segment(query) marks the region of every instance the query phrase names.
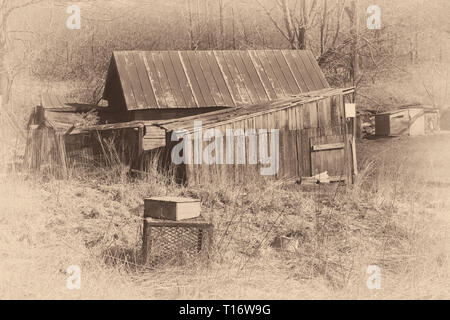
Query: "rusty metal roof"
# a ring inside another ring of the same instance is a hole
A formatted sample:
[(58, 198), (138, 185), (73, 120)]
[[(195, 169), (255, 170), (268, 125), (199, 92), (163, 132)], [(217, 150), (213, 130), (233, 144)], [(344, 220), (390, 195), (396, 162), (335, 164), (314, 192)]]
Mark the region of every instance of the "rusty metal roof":
[[(231, 107), (254, 104), (275, 100), (292, 95), (328, 88), (330, 88), (311, 51), (296, 50), (251, 50), (243, 51), (115, 51), (113, 55), (105, 86), (104, 98), (109, 101), (121, 99), (127, 110), (170, 108), (189, 108), (226, 106)], [(121, 90), (123, 97), (117, 96), (117, 90)], [(120, 81), (119, 85), (113, 81)]]

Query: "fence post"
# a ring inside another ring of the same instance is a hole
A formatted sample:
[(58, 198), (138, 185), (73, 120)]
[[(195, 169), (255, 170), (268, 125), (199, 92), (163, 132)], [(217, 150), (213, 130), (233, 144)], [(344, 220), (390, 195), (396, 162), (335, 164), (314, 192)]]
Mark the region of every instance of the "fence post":
[(143, 167), (144, 159), (143, 145), (144, 133), (144, 126), (142, 125), (141, 124), (138, 128), (138, 170), (142, 172), (144, 171), (144, 165)]

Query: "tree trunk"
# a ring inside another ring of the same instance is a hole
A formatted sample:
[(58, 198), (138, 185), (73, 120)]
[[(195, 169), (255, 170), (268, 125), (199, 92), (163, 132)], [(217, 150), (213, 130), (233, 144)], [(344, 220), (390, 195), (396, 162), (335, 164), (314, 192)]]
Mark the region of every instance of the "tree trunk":
[(232, 0), (231, 4), (232, 20), (232, 46), (233, 50), (236, 50), (237, 47), (235, 25), (235, 18), (234, 7), (234, 3)]
[(3, 108), (5, 108), (9, 101), (9, 75), (7, 70), (5, 58), (6, 58), (6, 50), (4, 49), (0, 49), (0, 95), (2, 98), (2, 104)]
[(302, 27), (299, 27), (298, 34), (298, 49), (303, 50), (307, 49), (306, 48), (306, 29), (303, 25)]
[[(9, 92), (8, 88), (9, 80), (9, 75), (6, 63), (7, 44), (6, 29), (6, 19), (7, 17), (0, 13), (0, 95), (2, 98), (2, 106), (5, 110), (9, 100)], [(0, 8), (4, 10), (6, 8)]]
[(359, 69), (358, 44), (359, 42), (358, 17), (357, 6), (357, 0), (353, 0), (351, 3), (352, 19), (352, 26), (351, 33), (354, 40), (353, 39), (352, 58), (352, 75), (353, 85), (355, 86), (357, 85)]
[(224, 35), (224, 15), (223, 17), (224, 5), (223, 0), (219, 0), (219, 4), (218, 2), (219, 8), (219, 24), (220, 42), (220, 49), (224, 49), (225, 38)]
[(322, 7), (323, 12), (322, 13), (322, 19), (320, 29), (320, 53), (322, 56), (325, 50), (326, 40), (326, 35), (327, 25), (326, 27), (327, 21), (327, 1), (325, 0), (323, 0)]
[(282, 0), (281, 3), (281, 7), (283, 14), (285, 27), (286, 29), (286, 34), (288, 38), (291, 45), (291, 49), (296, 49), (295, 42), (295, 33), (292, 21), (291, 16), (290, 10), (288, 6), (287, 0)]
[(188, 15), (189, 21), (189, 48), (190, 50), (194, 50), (194, 31), (193, 20), (191, 4), (191, 0), (187, 0)]

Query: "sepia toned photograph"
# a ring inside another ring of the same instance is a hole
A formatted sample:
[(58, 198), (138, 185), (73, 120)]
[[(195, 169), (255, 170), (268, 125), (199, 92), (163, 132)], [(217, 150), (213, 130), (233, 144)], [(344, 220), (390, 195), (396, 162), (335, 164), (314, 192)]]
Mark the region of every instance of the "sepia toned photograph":
[[(450, 300), (450, 0), (0, 0), (0, 300), (152, 300), (187, 301), (169, 308), (179, 319), (189, 316), (204, 318), (247, 316), (273, 317), (282, 307), (271, 302), (285, 300)], [(210, 306), (198, 300), (219, 302)]]

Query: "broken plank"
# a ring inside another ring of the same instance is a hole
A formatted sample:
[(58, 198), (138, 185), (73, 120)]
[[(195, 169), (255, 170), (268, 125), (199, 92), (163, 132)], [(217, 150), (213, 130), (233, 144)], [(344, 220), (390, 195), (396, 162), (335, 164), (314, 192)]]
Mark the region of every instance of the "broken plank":
[(331, 144), (313, 145), (312, 148), (313, 151), (333, 150), (336, 149), (342, 149), (346, 146), (345, 145), (344, 143), (331, 143)]

